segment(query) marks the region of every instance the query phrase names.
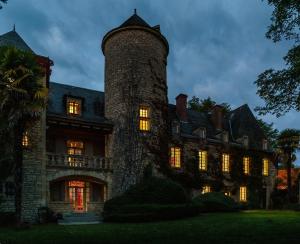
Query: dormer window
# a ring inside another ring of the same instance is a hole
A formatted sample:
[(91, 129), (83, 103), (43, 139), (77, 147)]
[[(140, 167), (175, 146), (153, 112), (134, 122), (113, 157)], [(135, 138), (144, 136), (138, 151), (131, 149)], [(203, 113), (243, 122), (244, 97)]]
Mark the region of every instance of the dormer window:
[(243, 136), (243, 146), (247, 148), (248, 148), (249, 144), (249, 140), (248, 136), (244, 135), (246, 136)]
[(222, 137), (223, 141), (223, 142), (228, 143), (229, 139), (228, 132), (224, 132), (223, 135), (223, 139)]
[(179, 134), (180, 132), (180, 123), (176, 121), (173, 121), (172, 124), (172, 130), (173, 134)]
[(207, 138), (206, 137), (206, 129), (204, 128), (200, 128), (199, 131), (199, 137), (203, 139)]
[(81, 109), (82, 105), (82, 101), (79, 99), (71, 98), (67, 98), (67, 113), (70, 115), (78, 116), (81, 115), (82, 107)]
[(150, 129), (150, 111), (149, 107), (144, 106), (140, 106), (139, 111), (139, 127), (140, 131), (149, 131)]
[(263, 139), (262, 142), (262, 149), (264, 150), (268, 150), (268, 141), (265, 139)]

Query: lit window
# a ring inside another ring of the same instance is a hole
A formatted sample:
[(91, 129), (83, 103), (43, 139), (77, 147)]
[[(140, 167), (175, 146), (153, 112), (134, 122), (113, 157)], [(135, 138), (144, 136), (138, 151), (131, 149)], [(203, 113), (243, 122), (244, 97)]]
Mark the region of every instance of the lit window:
[(73, 167), (81, 167), (83, 164), (82, 158), (80, 157), (83, 153), (83, 142), (79, 141), (68, 140), (67, 143), (67, 152), (69, 156), (68, 159), (69, 165)]
[(224, 194), (226, 196), (231, 196), (231, 192), (229, 191), (225, 191)]
[(181, 166), (181, 149), (178, 147), (171, 147), (171, 152), (170, 163), (172, 167), (176, 168), (180, 168)]
[(199, 151), (199, 169), (202, 170), (206, 171), (207, 169), (207, 151)]
[(211, 192), (211, 187), (207, 185), (206, 185), (202, 187), (202, 192), (201, 193), (203, 194)]
[(247, 188), (245, 186), (241, 186), (243, 187), (240, 187), (240, 201), (242, 202), (246, 202), (247, 200)]
[(81, 100), (79, 99), (68, 98), (67, 101), (67, 110), (68, 114), (73, 115), (80, 115), (81, 113)]
[(139, 112), (139, 129), (142, 131), (149, 131), (150, 129), (150, 123), (149, 108), (142, 106), (144, 107), (140, 107)]
[(268, 176), (269, 174), (269, 163), (268, 159), (263, 159), (263, 174), (264, 176)]
[(250, 171), (250, 158), (248, 157), (243, 157), (243, 172), (245, 175), (249, 175)]
[(23, 134), (22, 141), (22, 146), (24, 147), (28, 147), (29, 145), (29, 136), (27, 131)]
[(226, 153), (222, 154), (222, 171), (224, 172), (228, 172), (230, 171), (229, 164), (229, 154), (224, 154)]

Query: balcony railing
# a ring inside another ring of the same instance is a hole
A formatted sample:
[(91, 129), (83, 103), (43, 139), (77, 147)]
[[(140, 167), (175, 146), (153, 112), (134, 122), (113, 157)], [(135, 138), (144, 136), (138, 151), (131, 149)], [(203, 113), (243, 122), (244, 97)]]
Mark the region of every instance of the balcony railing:
[(110, 170), (112, 169), (111, 164), (109, 158), (96, 156), (76, 155), (63, 155), (59, 154), (47, 153), (47, 166), (54, 167), (60, 167), (73, 168), (84, 169), (105, 170)]

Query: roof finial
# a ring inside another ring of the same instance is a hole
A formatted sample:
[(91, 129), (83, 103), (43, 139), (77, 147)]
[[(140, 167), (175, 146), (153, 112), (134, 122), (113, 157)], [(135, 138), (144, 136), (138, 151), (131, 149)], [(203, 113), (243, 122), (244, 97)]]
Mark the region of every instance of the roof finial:
[(134, 14), (137, 14), (137, 11), (135, 7), (134, 12)]
[(15, 33), (15, 23), (13, 26), (13, 30)]

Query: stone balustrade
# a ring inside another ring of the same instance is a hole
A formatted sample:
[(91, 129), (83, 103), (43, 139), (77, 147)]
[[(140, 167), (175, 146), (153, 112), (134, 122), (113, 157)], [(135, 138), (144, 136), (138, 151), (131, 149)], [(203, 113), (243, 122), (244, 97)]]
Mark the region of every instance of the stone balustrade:
[(109, 158), (97, 156), (75, 155), (65, 155), (61, 154), (47, 153), (47, 166), (50, 167), (57, 167), (85, 169), (102, 170), (110, 170), (112, 169), (111, 164)]

